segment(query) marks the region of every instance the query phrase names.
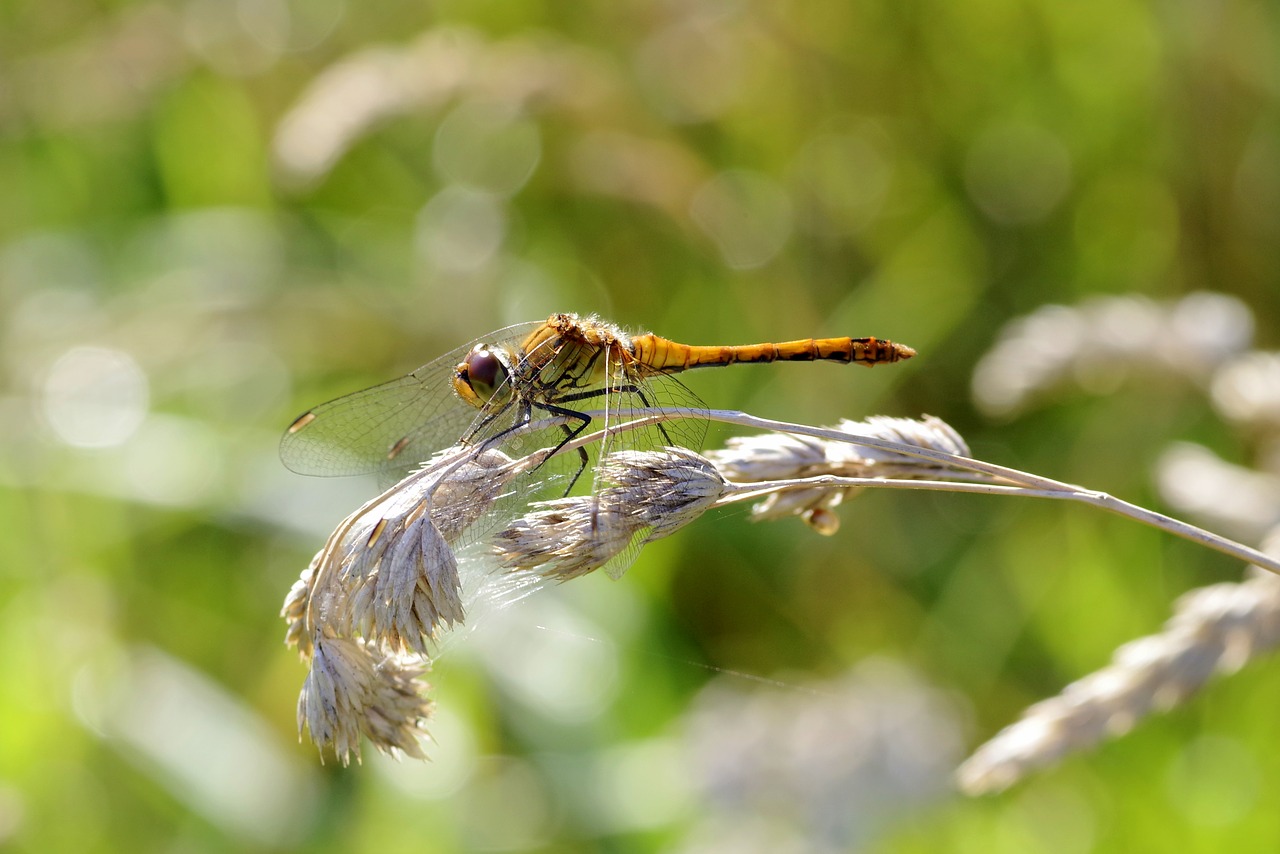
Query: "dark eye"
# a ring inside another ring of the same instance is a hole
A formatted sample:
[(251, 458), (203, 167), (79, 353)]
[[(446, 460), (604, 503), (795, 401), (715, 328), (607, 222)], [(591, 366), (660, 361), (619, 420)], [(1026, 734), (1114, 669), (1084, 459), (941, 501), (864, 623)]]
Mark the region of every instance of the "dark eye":
[(465, 372), (465, 381), (482, 401), (489, 401), (498, 389), (506, 382), (508, 374), (506, 367), (500, 356), (483, 345), (474, 349), (468, 356), (463, 365)]

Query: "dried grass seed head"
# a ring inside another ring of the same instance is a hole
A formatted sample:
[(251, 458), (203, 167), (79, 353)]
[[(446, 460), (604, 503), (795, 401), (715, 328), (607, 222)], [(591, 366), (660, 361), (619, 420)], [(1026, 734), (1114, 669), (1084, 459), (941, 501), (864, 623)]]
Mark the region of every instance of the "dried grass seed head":
[[(509, 571), (538, 570), (561, 581), (576, 577), (617, 561), (630, 561), (625, 558), (645, 543), (667, 536), (697, 518), (724, 493), (725, 482), (710, 462), (694, 452), (677, 448), (648, 452), (623, 451), (607, 456), (596, 475), (606, 485), (592, 495), (541, 502), (495, 537), (494, 549), (502, 566)], [(621, 563), (614, 574), (619, 576), (627, 565)]]
[(352, 755), (359, 759), (361, 735), (366, 736), (379, 751), (393, 755), (400, 752), (415, 758), (425, 758), (421, 743), (433, 705), (424, 695), (429, 686), (421, 678), (428, 668), (420, 659), (404, 659), (384, 652), (362, 640), (319, 636), (315, 640), (315, 653), (298, 702), (299, 733), (305, 727), (318, 747), (333, 750), (343, 764), (348, 764)]
[(1248, 307), (1232, 296), (1198, 291), (1173, 302), (1157, 302), (1138, 296), (1106, 297), (1086, 301), (1075, 307), (1047, 306), (1007, 324), (995, 346), (982, 358), (973, 374), (972, 391), (979, 408), (991, 415), (1014, 415), (1044, 395), (1064, 386), (1110, 391), (1128, 373), (1180, 376), (1202, 384), (1220, 364), (1249, 348), (1255, 323)]
[(970, 452), (962, 437), (941, 419), (931, 416), (916, 419), (881, 416), (872, 416), (862, 421), (842, 420), (830, 430), (849, 435), (846, 442), (776, 432), (728, 439), (725, 449), (708, 452), (707, 457), (728, 480), (736, 484), (827, 475), (854, 477), (932, 477), (945, 469), (937, 463), (908, 454), (859, 444), (858, 438), (875, 439), (967, 457)]
[(1219, 584), (1192, 591), (1179, 598), (1175, 613), (1162, 632), (1130, 642), (1117, 650), (1110, 665), (1067, 686), (1059, 695), (1028, 708), (1019, 721), (1007, 727), (978, 749), (957, 771), (958, 784), (968, 795), (997, 792), (1072, 753), (1082, 751), (1130, 730), (1145, 717), (1170, 708), (1196, 693), (1214, 674), (1234, 672), (1247, 661), (1280, 646), (1280, 576), (1260, 572), (1244, 582)]
[[(849, 435), (848, 442), (775, 432), (729, 439), (726, 448), (706, 454), (730, 483), (749, 483), (827, 477), (933, 478), (951, 471), (938, 463), (912, 455), (857, 443), (859, 438), (870, 438), (967, 457), (970, 452), (962, 437), (942, 420), (929, 415), (917, 420), (874, 415), (862, 421), (842, 420), (832, 429)], [(752, 518), (762, 520), (798, 516), (818, 532), (829, 536), (838, 530), (839, 520), (833, 511), (847, 498), (857, 493), (859, 489), (817, 485), (811, 488), (791, 488), (773, 492), (752, 508)]]
[(464, 619), (461, 585), (453, 547), (507, 489), (511, 479), (522, 470), (520, 463), (496, 451), (453, 447), (439, 454), (418, 470), (341, 522), (311, 568), (305, 606), (298, 605), (303, 591), (292, 591), (286, 605), (295, 622), (299, 616), (310, 621), (311, 629), (342, 637), (362, 636), (393, 651), (410, 651), (425, 655), (429, 640)]

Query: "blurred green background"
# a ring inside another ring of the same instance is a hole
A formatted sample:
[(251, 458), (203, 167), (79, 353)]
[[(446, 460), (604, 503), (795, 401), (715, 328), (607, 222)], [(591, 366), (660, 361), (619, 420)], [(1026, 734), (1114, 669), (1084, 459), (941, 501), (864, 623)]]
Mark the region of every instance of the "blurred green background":
[(275, 458), (278, 433), (308, 405), (400, 374), (494, 328), (560, 311), (588, 312), (693, 344), (877, 334), (918, 348), (915, 361), (866, 373), (825, 364), (708, 372), (687, 381), (710, 405), (817, 424), (873, 414), (942, 416), (984, 457), (1161, 507), (1150, 472), (1168, 442), (1190, 438), (1247, 463), (1258, 438), (1223, 425), (1196, 384), (1171, 375), (1065, 391), (1016, 419), (982, 414), (969, 395), (973, 369), (1009, 320), (1044, 305), (1120, 293), (1168, 299), (1199, 289), (1234, 294), (1253, 310), (1260, 345), (1273, 346), (1280, 296), (1280, 6), (1265, 2), (770, 2), (766, 0), (354, 3), (343, 0), (206, 0), (102, 3), (0, 0), (0, 514), (0, 849), (19, 851), (699, 851), (1068, 852), (1274, 850), (1280, 845), (1280, 733), (1274, 669), (1257, 665), (1110, 745), (992, 799), (955, 795), (947, 775), (964, 754), (1031, 704), (1106, 663), (1114, 647), (1158, 628), (1179, 592), (1240, 575), (1232, 561), (1088, 508), (981, 497), (879, 492), (842, 507), (843, 530), (826, 540), (792, 521), (752, 525), (741, 512), (713, 516), (648, 549), (622, 582), (593, 577), (541, 592), (448, 645), (432, 676), (438, 708), (431, 763), (324, 764), (295, 734), (294, 703), (305, 670), (282, 644), (279, 602), (334, 524), (372, 492), (371, 483), (294, 477)]

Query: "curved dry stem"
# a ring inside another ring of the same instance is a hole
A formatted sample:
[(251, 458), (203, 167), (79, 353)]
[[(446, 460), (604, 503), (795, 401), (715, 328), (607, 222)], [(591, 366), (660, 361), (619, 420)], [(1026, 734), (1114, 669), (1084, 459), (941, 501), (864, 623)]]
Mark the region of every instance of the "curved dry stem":
[(1240, 559), (1276, 574), (1280, 574), (1280, 561), (1257, 550), (1160, 513), (1143, 508), (1105, 493), (1086, 491), (1064, 485), (1062, 489), (1035, 489), (1006, 484), (961, 482), (930, 480), (822, 476), (780, 481), (755, 482), (748, 486), (733, 484), (733, 490), (717, 503), (727, 504), (757, 499), (772, 493), (796, 489), (839, 489), (860, 488), (915, 489), (1075, 501), (1093, 506), (1158, 528), (1203, 546)]
[[(725, 503), (763, 496), (771, 491), (795, 489), (868, 487), (968, 492), (1075, 501), (1096, 507), (1166, 531), (1174, 535), (1258, 566), (1272, 573), (1280, 574), (1280, 561), (1250, 547), (1160, 513), (1136, 505), (1105, 493), (998, 465), (933, 449), (835, 430), (766, 419), (735, 410), (653, 409), (628, 422), (611, 426), (610, 431), (635, 429), (675, 418), (707, 418), (729, 424), (864, 446), (929, 460), (953, 468), (989, 477), (993, 483), (979, 483), (906, 479), (817, 477), (773, 482), (772, 490), (766, 484), (754, 483), (743, 492), (737, 491), (721, 500)], [(605, 431), (596, 431), (566, 444), (561, 453), (602, 439)]]

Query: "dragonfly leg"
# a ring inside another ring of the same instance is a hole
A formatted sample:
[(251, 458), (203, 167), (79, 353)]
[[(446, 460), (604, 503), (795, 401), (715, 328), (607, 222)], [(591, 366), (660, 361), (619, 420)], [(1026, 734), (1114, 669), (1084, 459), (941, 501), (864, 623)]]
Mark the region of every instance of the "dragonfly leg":
[[(584, 413), (547, 403), (535, 404), (540, 408), (552, 414), (573, 419), (579, 422), (574, 427), (567, 424), (560, 424), (566, 435), (552, 451), (549, 456), (553, 456), (578, 435), (591, 423), (592, 418)], [(578, 468), (565, 491), (566, 496), (570, 493), (590, 461), (589, 455), (584, 447), (579, 447), (577, 451), (580, 461)]]
[[(603, 396), (612, 393), (626, 393), (635, 394), (647, 409), (654, 409), (653, 404), (645, 395), (640, 386), (632, 384), (613, 386), (609, 389), (597, 389), (560, 397), (561, 402), (570, 402), (590, 399)], [(655, 425), (669, 446), (676, 446), (660, 420)]]
[[(534, 406), (553, 415), (574, 420), (576, 425), (560, 424), (566, 435), (548, 454), (548, 459), (556, 454), (586, 428), (592, 421), (591, 417), (584, 413), (547, 403), (534, 403), (521, 399), (518, 404), (518, 413), (513, 424), (485, 440), (482, 446), (495, 448), (509, 437), (527, 427), (532, 422), (532, 410)], [(484, 416), (463, 441), (471, 443), (510, 409), (510, 404)], [(580, 458), (580, 464), (570, 483), (565, 495), (572, 489), (589, 463), (589, 456), (584, 448), (578, 448), (577, 452)]]
[(482, 416), (464, 436), (460, 443), (465, 445), (475, 444), (478, 437), (482, 436), (496, 421), (507, 413), (513, 404), (518, 407), (518, 413), (512, 425), (483, 440), (483, 447), (494, 447), (510, 435), (516, 433), (526, 427), (531, 421), (531, 408), (529, 403), (523, 399), (514, 404), (509, 402), (490, 411), (484, 411)]

